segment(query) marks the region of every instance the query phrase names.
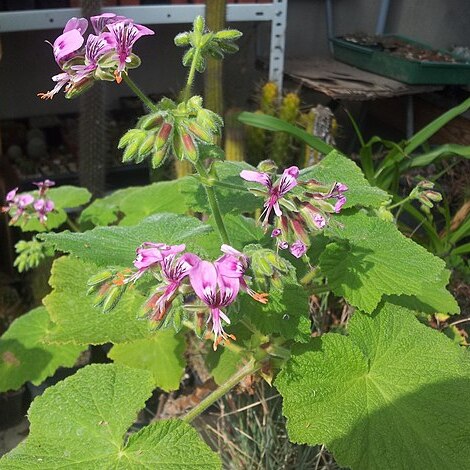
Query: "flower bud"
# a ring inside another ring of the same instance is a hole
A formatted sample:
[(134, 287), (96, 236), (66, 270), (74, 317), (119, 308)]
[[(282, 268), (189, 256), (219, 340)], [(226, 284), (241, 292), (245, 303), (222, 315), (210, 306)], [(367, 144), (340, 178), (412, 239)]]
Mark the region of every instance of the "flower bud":
[(204, 18), (200, 15), (198, 15), (194, 20), (193, 26), (194, 32), (200, 33), (201, 34), (204, 32), (205, 24)]
[(121, 149), (127, 146), (128, 144), (139, 136), (145, 135), (145, 134), (142, 130), (138, 129), (131, 129), (125, 133), (121, 138), (118, 144), (118, 149)]
[(243, 33), (235, 29), (224, 29), (226, 30), (217, 31), (219, 32), (215, 33), (215, 38), (221, 40), (227, 40), (231, 41), (239, 39), (243, 34)]
[(138, 160), (141, 161), (149, 154), (152, 152), (154, 146), (154, 142), (156, 138), (154, 133), (150, 132), (140, 145), (138, 151)]
[(430, 190), (428, 190), (424, 192), (424, 193), (427, 198), (434, 202), (438, 202), (442, 201), (442, 196), (439, 192)]
[(430, 181), (426, 180), (422, 180), (424, 181), (420, 181), (417, 185), (417, 187), (424, 189), (433, 189), (434, 187), (434, 183)]
[(278, 169), (278, 167), (274, 161), (272, 160), (262, 160), (257, 166), (257, 167), (260, 172), (267, 173), (276, 173)]
[(424, 193), (423, 193), (419, 195), (417, 199), (423, 204), (421, 205), (427, 206), (425, 207), (431, 208), (433, 207), (433, 203), (428, 199)]
[(161, 149), (153, 152), (152, 157), (152, 167), (153, 169), (157, 168), (162, 165), (168, 152), (167, 151), (168, 149), (169, 148), (165, 147)]
[(213, 138), (212, 133), (204, 128), (196, 122), (195, 121), (191, 121), (191, 123), (187, 126), (188, 130), (192, 135), (206, 143), (211, 143), (213, 142)]
[(150, 130), (155, 128), (161, 126), (163, 120), (162, 116), (158, 113), (153, 113), (145, 116), (140, 120), (139, 125), (140, 128), (146, 130)]
[(107, 269), (109, 270), (102, 271), (90, 277), (87, 281), (87, 285), (90, 286), (95, 286), (104, 282), (110, 279), (114, 276), (115, 272), (111, 270)]
[(134, 159), (138, 156), (138, 153), (142, 140), (141, 138), (134, 140), (127, 145), (125, 149), (123, 154), (122, 161), (125, 162), (130, 161)]
[(161, 127), (156, 137), (154, 147), (154, 151), (158, 151), (165, 147), (167, 143), (172, 132), (173, 128), (172, 124), (165, 122)]
[(233, 54), (239, 51), (239, 47), (238, 45), (233, 43), (234, 42), (222, 42), (219, 44), (220, 50), (224, 53), (229, 54)]
[(176, 46), (182, 47), (190, 45), (190, 40), (191, 36), (189, 32), (184, 32), (176, 35), (174, 39), (174, 42)]
[(193, 162), (196, 162), (198, 159), (198, 150), (192, 138), (189, 134), (185, 133), (184, 133), (180, 136), (183, 147), (184, 152), (184, 156), (188, 159)]
[(102, 309), (103, 313), (107, 313), (114, 309), (122, 296), (127, 286), (112, 285), (110, 288), (102, 304)]

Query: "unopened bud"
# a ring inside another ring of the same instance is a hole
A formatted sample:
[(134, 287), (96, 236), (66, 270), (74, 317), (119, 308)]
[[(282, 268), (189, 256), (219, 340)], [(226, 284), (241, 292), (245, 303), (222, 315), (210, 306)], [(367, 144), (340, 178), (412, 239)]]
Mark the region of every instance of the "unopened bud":
[(118, 145), (118, 149), (121, 149), (127, 146), (128, 144), (139, 136), (144, 136), (145, 134), (142, 130), (138, 129), (131, 129), (125, 133), (121, 138), (119, 141)]
[(141, 144), (138, 151), (138, 160), (143, 160), (146, 156), (152, 152), (154, 144), (155, 138), (155, 134), (151, 131)]
[(198, 15), (194, 20), (193, 27), (194, 31), (200, 33), (201, 35), (204, 31), (205, 25), (204, 19), (202, 16)]
[(239, 51), (239, 47), (238, 45), (233, 43), (234, 42), (221, 42), (219, 45), (220, 48), (223, 53), (229, 54), (233, 54)]
[(109, 290), (105, 299), (102, 305), (102, 309), (103, 313), (107, 313), (114, 309), (122, 296), (125, 290), (125, 286), (112, 285)]
[(156, 137), (154, 147), (154, 151), (158, 151), (164, 147), (167, 143), (169, 139), (170, 134), (172, 133), (173, 127), (172, 125), (166, 122), (161, 126), (161, 127)]
[(191, 37), (189, 32), (184, 32), (176, 35), (174, 39), (174, 42), (176, 46), (182, 47), (190, 45), (190, 37)]
[(424, 193), (427, 198), (434, 202), (438, 202), (442, 201), (442, 196), (439, 192), (430, 190), (428, 190), (424, 192)]
[(154, 113), (145, 116), (140, 120), (139, 125), (140, 128), (146, 130), (154, 129), (162, 124), (163, 120), (162, 116), (158, 113)]
[(90, 277), (87, 281), (87, 285), (90, 286), (95, 286), (104, 282), (113, 277), (115, 273), (111, 270), (106, 270), (98, 273)]
[(278, 169), (278, 167), (274, 161), (272, 160), (262, 160), (257, 166), (257, 167), (260, 172), (269, 173), (276, 173)]
[(194, 121), (192, 121), (187, 127), (191, 134), (192, 134), (197, 138), (207, 143), (212, 143), (213, 139), (212, 133), (204, 128), (200, 125)]
[(423, 193), (419, 195), (417, 199), (422, 203), (422, 205), (429, 207), (427, 208), (431, 208), (433, 207), (433, 203), (428, 199), (424, 193)]
[(142, 141), (141, 139), (136, 139), (129, 143), (124, 151), (122, 159), (123, 163), (124, 162), (130, 161), (137, 157), (138, 155), (139, 148)]
[(190, 161), (195, 162), (198, 160), (198, 150), (192, 138), (189, 134), (182, 134), (181, 137), (181, 141), (183, 146), (184, 152), (184, 156), (190, 160)]
[(434, 183), (430, 181), (426, 180), (422, 180), (424, 181), (420, 181), (417, 185), (417, 187), (424, 189), (433, 189), (434, 187)]
[(154, 152), (152, 155), (152, 168), (157, 168), (162, 165), (164, 161), (167, 154), (167, 147), (166, 147)]
[(226, 30), (217, 31), (219, 32), (215, 33), (215, 37), (220, 40), (227, 40), (231, 41), (239, 39), (243, 34), (243, 33), (235, 29), (224, 29)]

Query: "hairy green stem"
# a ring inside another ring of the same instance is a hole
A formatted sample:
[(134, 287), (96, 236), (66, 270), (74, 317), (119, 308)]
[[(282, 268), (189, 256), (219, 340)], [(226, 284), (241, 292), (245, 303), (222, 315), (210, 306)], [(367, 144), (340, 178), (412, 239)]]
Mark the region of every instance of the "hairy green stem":
[(73, 232), (79, 232), (81, 231), (77, 225), (67, 216), (66, 222), (67, 224)]
[(198, 160), (194, 165), (201, 178), (205, 188), (211, 210), (221, 238), (224, 243), (230, 245), (230, 241), (222, 216), (218, 202), (215, 193), (214, 188), (206, 183), (206, 181), (208, 178), (208, 174), (203, 164)]
[(219, 399), (222, 397), (235, 386), (245, 377), (254, 373), (262, 367), (262, 362), (252, 358), (248, 363), (229, 378), (224, 384), (219, 387), (203, 400), (183, 417), (182, 420), (188, 423), (190, 422), (198, 416)]
[(200, 52), (198, 48), (196, 48), (192, 61), (185, 88), (184, 87), (183, 97), (183, 101), (188, 101), (190, 97), (193, 84), (195, 76), (196, 69), (196, 65), (199, 58)]
[(156, 106), (142, 91), (136, 84), (128, 75), (127, 73), (123, 73), (122, 75), (123, 79), (127, 85), (135, 94), (146, 106), (150, 111), (157, 111), (157, 107)]
[(387, 210), (391, 211), (390, 210), (395, 208), (401, 206), (410, 200), (411, 198), (412, 197), (408, 196), (407, 197), (388, 207)]

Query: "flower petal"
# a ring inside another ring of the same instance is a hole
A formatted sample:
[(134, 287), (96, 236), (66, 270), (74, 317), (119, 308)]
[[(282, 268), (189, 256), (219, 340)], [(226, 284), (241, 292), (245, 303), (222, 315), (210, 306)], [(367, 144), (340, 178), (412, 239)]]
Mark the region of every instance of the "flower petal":
[(297, 178), (299, 174), (299, 168), (296, 166), (292, 166), (286, 169), (285, 169), (282, 175), (278, 185), (279, 189), (279, 197), (281, 197), (296, 186), (297, 186), (298, 182), (297, 183)]
[(247, 181), (260, 183), (261, 184), (269, 188), (271, 188), (272, 184), (271, 177), (266, 173), (259, 172), (247, 170), (243, 170), (240, 174), (240, 177)]

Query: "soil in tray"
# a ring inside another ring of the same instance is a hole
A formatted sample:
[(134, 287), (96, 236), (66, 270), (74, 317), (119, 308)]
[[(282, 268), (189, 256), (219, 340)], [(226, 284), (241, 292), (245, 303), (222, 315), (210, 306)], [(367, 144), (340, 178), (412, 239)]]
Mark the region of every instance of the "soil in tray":
[(393, 36), (383, 36), (371, 35), (359, 33), (345, 35), (341, 39), (362, 46), (368, 47), (380, 51), (387, 52), (394, 56), (403, 58), (407, 60), (422, 62), (462, 63), (465, 61), (460, 61), (454, 56), (448, 53), (432, 49), (420, 47), (420, 46), (403, 40)]

